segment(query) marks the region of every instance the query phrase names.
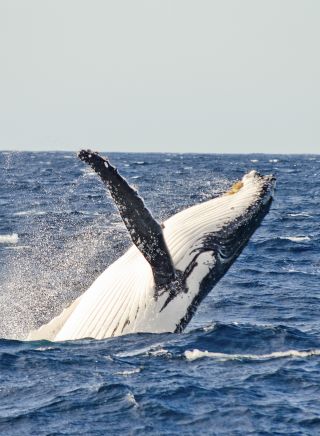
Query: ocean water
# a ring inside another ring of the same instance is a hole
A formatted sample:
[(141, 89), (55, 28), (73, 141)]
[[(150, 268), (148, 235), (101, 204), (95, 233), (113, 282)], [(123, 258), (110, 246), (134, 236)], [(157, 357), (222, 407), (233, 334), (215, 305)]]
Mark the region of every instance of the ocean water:
[(320, 183), (320, 156), (160, 154), (108, 154), (111, 160), (128, 180), (137, 187), (155, 216), (161, 220), (186, 207), (216, 196), (251, 169), (277, 175), (277, 190), (272, 209), (241, 255), (226, 275), (202, 303), (186, 331), (181, 334), (135, 334), (98, 341), (90, 339), (60, 343), (23, 341), (29, 330), (49, 320), (86, 289), (99, 274), (126, 250), (131, 242), (117, 212), (99, 180), (71, 153), (4, 153), (0, 154), (0, 338), (0, 434), (7, 435), (194, 435), (320, 435)]

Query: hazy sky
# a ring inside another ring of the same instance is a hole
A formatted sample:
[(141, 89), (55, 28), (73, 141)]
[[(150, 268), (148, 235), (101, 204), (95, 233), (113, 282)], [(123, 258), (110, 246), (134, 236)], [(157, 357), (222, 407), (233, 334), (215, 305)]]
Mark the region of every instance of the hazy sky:
[(0, 0), (0, 149), (77, 149), (83, 146), (112, 151), (248, 152), (320, 153), (320, 0)]

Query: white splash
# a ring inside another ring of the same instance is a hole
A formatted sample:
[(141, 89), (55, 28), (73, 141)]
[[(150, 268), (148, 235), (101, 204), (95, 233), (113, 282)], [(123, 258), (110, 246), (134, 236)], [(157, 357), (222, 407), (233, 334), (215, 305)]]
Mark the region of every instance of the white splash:
[(130, 392), (126, 394), (126, 397), (127, 401), (135, 407), (138, 407), (139, 405), (134, 396), (133, 393)]
[(215, 359), (220, 361), (235, 360), (256, 360), (254, 361), (265, 360), (283, 358), (302, 358), (320, 355), (320, 349), (309, 350), (305, 351), (293, 350), (273, 352), (273, 353), (257, 355), (253, 354), (229, 354), (205, 351), (201, 351), (197, 349), (192, 350), (186, 350), (184, 353), (185, 358), (190, 361), (200, 359), (205, 357)]
[(83, 175), (83, 176), (87, 177), (91, 177), (95, 176), (95, 172), (90, 168), (85, 167), (85, 168), (80, 169), (80, 171)]
[(15, 244), (17, 243), (19, 238), (17, 233), (11, 233), (13, 234), (8, 234), (0, 235), (0, 244)]

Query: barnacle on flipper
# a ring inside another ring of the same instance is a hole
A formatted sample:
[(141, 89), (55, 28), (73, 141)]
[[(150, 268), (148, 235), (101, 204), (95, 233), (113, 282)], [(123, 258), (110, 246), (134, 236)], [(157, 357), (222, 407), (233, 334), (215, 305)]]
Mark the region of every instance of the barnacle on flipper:
[(243, 182), (241, 181), (237, 181), (239, 182), (234, 183), (230, 189), (226, 194), (227, 195), (232, 195), (236, 193), (243, 187)]

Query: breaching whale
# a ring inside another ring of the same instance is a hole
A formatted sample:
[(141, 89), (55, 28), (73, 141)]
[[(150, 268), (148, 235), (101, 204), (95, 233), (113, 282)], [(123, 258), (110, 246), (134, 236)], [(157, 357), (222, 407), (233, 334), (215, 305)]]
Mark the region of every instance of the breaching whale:
[(111, 164), (109, 160), (90, 150), (83, 150), (78, 154), (79, 158), (91, 166), (100, 177), (108, 189), (130, 234), (133, 244), (129, 250), (105, 270), (86, 291), (58, 316), (38, 329), (29, 333), (28, 340), (44, 339), (54, 341), (74, 340), (88, 337), (99, 339), (137, 332), (181, 332), (192, 318), (199, 304), (227, 271), (241, 252), (269, 210), (273, 199), (274, 176), (261, 176), (257, 171), (251, 171), (232, 187), (229, 192), (213, 199), (188, 208), (174, 215), (161, 224), (154, 219), (141, 198)]

